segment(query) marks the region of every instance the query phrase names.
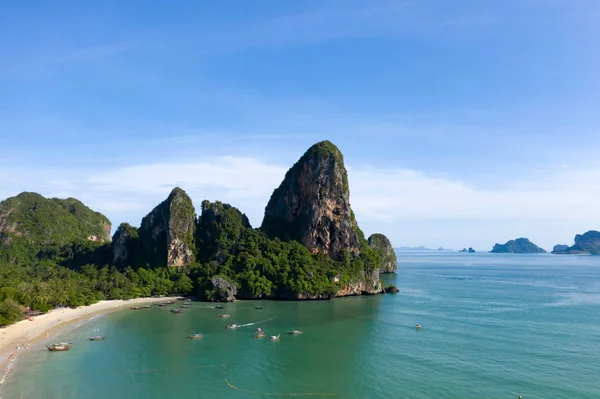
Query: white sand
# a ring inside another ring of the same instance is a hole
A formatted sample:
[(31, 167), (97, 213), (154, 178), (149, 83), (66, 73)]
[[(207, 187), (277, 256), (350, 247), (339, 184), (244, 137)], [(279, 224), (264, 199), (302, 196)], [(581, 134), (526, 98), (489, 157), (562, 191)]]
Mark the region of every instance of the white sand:
[(39, 338), (46, 337), (52, 337), (54, 332), (61, 326), (65, 324), (87, 319), (95, 315), (104, 313), (124, 307), (130, 307), (146, 303), (159, 302), (178, 299), (175, 297), (163, 297), (161, 298), (141, 298), (129, 300), (119, 300), (101, 301), (92, 305), (79, 307), (74, 309), (68, 308), (55, 309), (43, 315), (34, 317), (32, 321), (24, 320), (9, 326), (0, 330), (0, 366), (4, 369), (6, 365), (16, 357), (20, 351), (27, 349), (16, 349), (19, 346), (23, 347)]

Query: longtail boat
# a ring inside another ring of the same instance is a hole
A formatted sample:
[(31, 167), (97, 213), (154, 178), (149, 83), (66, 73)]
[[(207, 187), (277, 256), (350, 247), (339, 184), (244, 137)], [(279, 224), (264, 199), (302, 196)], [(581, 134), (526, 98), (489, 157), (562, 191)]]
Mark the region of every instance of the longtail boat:
[(95, 336), (87, 338), (92, 341), (101, 341), (106, 339), (106, 337), (104, 336)]
[(280, 339), (280, 335), (276, 335), (278, 336), (270, 336), (269, 339), (271, 341), (276, 341)]
[(217, 317), (222, 318), (228, 318), (231, 316), (228, 314), (221, 314)]
[(266, 335), (265, 334), (263, 331), (259, 331), (255, 333), (253, 337), (257, 339), (264, 338), (265, 338)]
[(70, 346), (68, 345), (53, 344), (51, 345), (46, 345), (47, 349), (50, 351), (66, 351), (70, 350)]
[(287, 334), (294, 335), (302, 334), (303, 331), (301, 330), (295, 329), (287, 332), (289, 333)]
[(203, 334), (201, 333), (196, 333), (194, 334), (188, 335), (188, 338), (193, 339), (203, 338)]
[(179, 314), (183, 313), (183, 310), (179, 309), (171, 309), (170, 312), (174, 313)]

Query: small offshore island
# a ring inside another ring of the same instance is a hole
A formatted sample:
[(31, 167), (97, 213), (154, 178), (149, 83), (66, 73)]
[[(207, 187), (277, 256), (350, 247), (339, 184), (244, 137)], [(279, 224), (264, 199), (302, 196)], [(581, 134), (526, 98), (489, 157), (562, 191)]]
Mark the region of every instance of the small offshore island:
[(495, 244), (493, 248), (490, 252), (493, 253), (546, 253), (546, 251), (533, 243), (529, 239), (525, 238), (518, 238), (514, 240), (511, 240), (504, 244)]
[(345, 296), (383, 293), (385, 288), (378, 274), (396, 272), (396, 256), (388, 239), (383, 234), (374, 234), (366, 240), (350, 207), (348, 178), (341, 151), (329, 141), (322, 141), (312, 146), (288, 171), (266, 206), (264, 219), (260, 228), (252, 228), (246, 215), (232, 205), (204, 200), (198, 218), (190, 197), (180, 188), (175, 188), (166, 199), (143, 218), (139, 229), (122, 222), (110, 240), (111, 223), (105, 216), (92, 210), (76, 199), (49, 199), (35, 193), (25, 192), (0, 202), (0, 326), (23, 319), (23, 308), (46, 311), (54, 307), (87, 305), (105, 299), (126, 299), (164, 295), (192, 295), (207, 301), (232, 301), (236, 299), (282, 299), (291, 300), (328, 299)]

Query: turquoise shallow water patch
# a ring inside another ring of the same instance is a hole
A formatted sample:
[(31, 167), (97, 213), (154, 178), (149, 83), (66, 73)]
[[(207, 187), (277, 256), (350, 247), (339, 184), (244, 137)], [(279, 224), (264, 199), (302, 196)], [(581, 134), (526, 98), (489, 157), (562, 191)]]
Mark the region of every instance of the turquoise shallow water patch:
[[(180, 316), (160, 307), (136, 312), (126, 310), (104, 316), (64, 332), (62, 337), (74, 343), (72, 351), (54, 354), (35, 347), (20, 355), (1, 392), (2, 398), (92, 398), (261, 398), (273, 394), (309, 397), (332, 395), (342, 398), (512, 398), (595, 399), (600, 397), (600, 292), (600, 257), (434, 253), (399, 254), (399, 274), (384, 277), (401, 288), (401, 294), (351, 298), (314, 302), (241, 302), (225, 305), (230, 319), (218, 319), (220, 311), (205, 303), (195, 303)], [(260, 325), (268, 335), (282, 334), (278, 342), (252, 338), (252, 332)], [(97, 342), (87, 341), (88, 336), (103, 334), (109, 339)], [(304, 330), (302, 335), (289, 336), (286, 331), (295, 328)], [(187, 335), (201, 331), (205, 337), (191, 341)], [(238, 329), (226, 330), (226, 324), (241, 323)], [(418, 322), (424, 327), (418, 331), (414, 328)]]

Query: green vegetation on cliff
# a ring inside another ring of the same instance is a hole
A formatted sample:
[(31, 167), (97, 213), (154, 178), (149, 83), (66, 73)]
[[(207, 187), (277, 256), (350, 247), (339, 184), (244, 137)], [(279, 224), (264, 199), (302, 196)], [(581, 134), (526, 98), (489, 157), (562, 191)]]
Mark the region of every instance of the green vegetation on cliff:
[(397, 265), (397, 260), (395, 252), (389, 240), (385, 235), (381, 234), (372, 234), (368, 240), (369, 246), (377, 253), (380, 262), (379, 269), (381, 273), (392, 273), (396, 271)]
[[(33, 193), (24, 193), (0, 203), (0, 324), (12, 323), (22, 317), (23, 307), (45, 310), (58, 306), (80, 306), (104, 299), (123, 299), (158, 295), (195, 293), (200, 299), (224, 301), (239, 298), (326, 299), (336, 296), (383, 292), (378, 274), (382, 265), (392, 262), (386, 246), (369, 245), (357, 223), (349, 202), (348, 179), (341, 152), (331, 142), (325, 141), (311, 147), (289, 171), (267, 206), (262, 228), (253, 230), (246, 216), (236, 208), (220, 202), (202, 201), (202, 213), (197, 219), (191, 199), (181, 188), (175, 188), (168, 197), (143, 218), (139, 229), (122, 222), (109, 243), (110, 223), (105, 217), (72, 198), (64, 200), (48, 199)], [(377, 235), (372, 237), (374, 243), (388, 242), (386, 237)]]
[(25, 261), (35, 259), (38, 253), (46, 249), (69, 244), (77, 240), (108, 242), (110, 238), (110, 229), (111, 225), (108, 219), (100, 213), (93, 211), (74, 198), (62, 199), (48, 199), (36, 193), (25, 192), (0, 202), (0, 261)]
[(519, 239), (509, 241), (505, 244), (496, 244), (490, 252), (495, 253), (546, 253), (546, 251), (531, 242), (526, 238), (517, 238)]

